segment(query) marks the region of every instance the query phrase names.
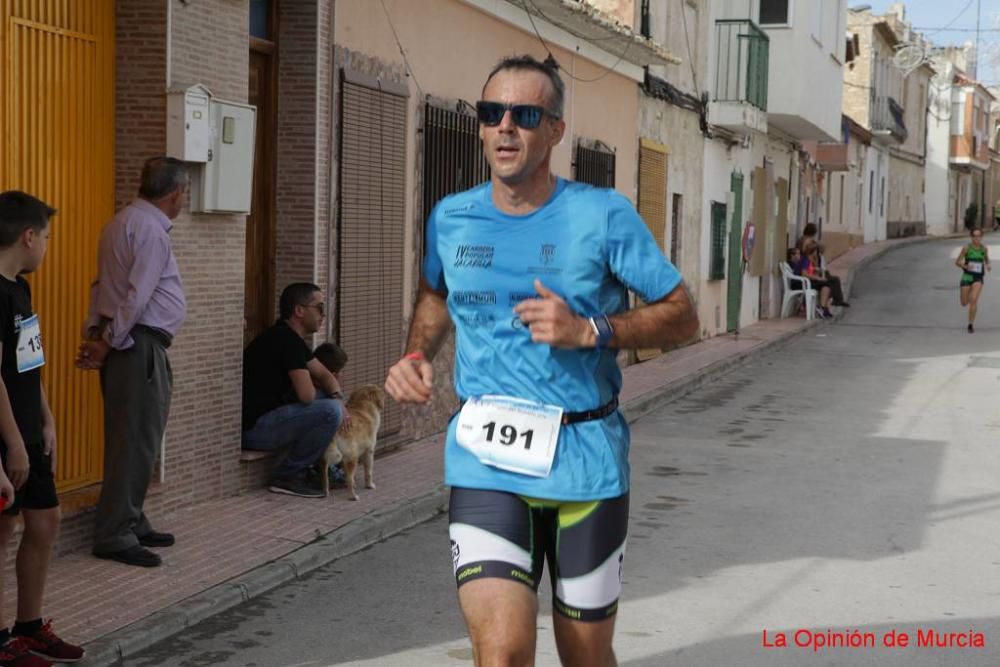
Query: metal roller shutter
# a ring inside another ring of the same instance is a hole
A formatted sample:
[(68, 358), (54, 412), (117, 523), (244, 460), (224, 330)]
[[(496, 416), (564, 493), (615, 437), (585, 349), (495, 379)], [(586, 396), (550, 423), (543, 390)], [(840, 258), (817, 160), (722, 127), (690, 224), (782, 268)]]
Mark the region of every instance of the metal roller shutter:
[[(382, 386), (389, 368), (400, 356), (403, 344), (402, 322), (405, 220), (405, 184), (407, 103), (405, 88), (345, 71), (342, 79), (341, 112), (337, 305), (337, 340), (350, 357), (343, 375), (344, 386), (350, 390), (366, 383)], [(387, 397), (380, 437), (397, 433), (401, 426), (401, 408)]]

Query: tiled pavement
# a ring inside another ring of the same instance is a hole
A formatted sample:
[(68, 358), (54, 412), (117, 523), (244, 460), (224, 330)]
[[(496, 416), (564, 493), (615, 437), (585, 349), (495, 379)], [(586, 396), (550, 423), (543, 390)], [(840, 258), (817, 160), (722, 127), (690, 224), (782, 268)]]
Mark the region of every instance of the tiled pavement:
[[(70, 553), (53, 560), (45, 605), (46, 615), (54, 617), (57, 631), (72, 641), (93, 643), (94, 664), (107, 664), (107, 656), (117, 651), (109, 649), (107, 635), (128, 636), (116, 631), (160, 611), (145, 627), (156, 624), (176, 604), (246, 573), (260, 572), (259, 567), (286, 556), (325, 535), (328, 541), (349, 533), (342, 549), (360, 549), (381, 536), (378, 526), (383, 509), (412, 507), (414, 499), (442, 494), (442, 460), (440, 438), (436, 436), (407, 445), (377, 458), (375, 469), (377, 490), (360, 489), (361, 501), (348, 501), (345, 489), (336, 489), (328, 499), (301, 499), (268, 493), (265, 489), (188, 508), (154, 518), (156, 525), (177, 535), (177, 545), (161, 551), (165, 565), (151, 569), (136, 568), (93, 558), (87, 553)], [(808, 324), (801, 318), (766, 320), (743, 329), (738, 336), (719, 336), (625, 369), (621, 401), (630, 420), (687, 391), (804, 329)], [(853, 277), (853, 270), (900, 242), (888, 241), (856, 248), (832, 263), (831, 268), (846, 278)], [(130, 652), (169, 633), (165, 628), (158, 636), (133, 632), (126, 642)], [(259, 580), (260, 586), (275, 585), (301, 573), (293, 562), (290, 570)], [(347, 524), (372, 526), (364, 539)], [(5, 619), (13, 618), (12, 594), (4, 606)], [(262, 592), (239, 583), (244, 598)], [(433, 515), (435, 505), (424, 503), (427, 517)], [(188, 621), (173, 619), (179, 630)], [(7, 579), (13, 589), (13, 572), (8, 570)], [(209, 596), (202, 606), (214, 604)]]

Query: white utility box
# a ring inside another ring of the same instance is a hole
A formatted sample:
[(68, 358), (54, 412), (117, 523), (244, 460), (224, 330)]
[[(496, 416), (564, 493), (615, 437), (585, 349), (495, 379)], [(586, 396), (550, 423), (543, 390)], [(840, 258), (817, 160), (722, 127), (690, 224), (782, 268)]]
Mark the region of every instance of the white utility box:
[(193, 211), (209, 212), (250, 213), (255, 148), (256, 108), (251, 105), (211, 99), (210, 108), (211, 143), (207, 162), (203, 165), (201, 177), (192, 180), (191, 206)]
[(196, 84), (189, 87), (170, 89), (167, 93), (167, 155), (188, 162), (206, 163), (209, 159), (210, 141), (210, 102), (213, 95), (208, 88), (200, 84)]
[(167, 90), (167, 155), (195, 165), (190, 165), (191, 190), (190, 207), (192, 212), (250, 213), (255, 148), (256, 108), (251, 105), (215, 99), (209, 89), (201, 83)]

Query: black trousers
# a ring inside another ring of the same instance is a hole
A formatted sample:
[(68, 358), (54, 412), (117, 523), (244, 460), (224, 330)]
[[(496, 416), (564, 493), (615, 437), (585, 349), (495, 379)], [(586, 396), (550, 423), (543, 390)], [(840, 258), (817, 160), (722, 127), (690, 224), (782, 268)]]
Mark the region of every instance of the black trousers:
[(827, 274), (827, 280), (822, 280), (810, 279), (812, 288), (818, 291), (824, 287), (829, 287), (833, 303), (837, 305), (844, 302), (844, 297), (840, 278), (838, 276)]
[(135, 346), (125, 350), (111, 350), (101, 370), (101, 384), (104, 402), (105, 441), (104, 478), (96, 514), (94, 553), (107, 553), (122, 550), (138, 544), (138, 536), (149, 533), (152, 528), (143, 511), (143, 505), (152, 476), (156, 455), (160, 448), (167, 421), (172, 391), (172, 374), (164, 338), (138, 326), (131, 333)]

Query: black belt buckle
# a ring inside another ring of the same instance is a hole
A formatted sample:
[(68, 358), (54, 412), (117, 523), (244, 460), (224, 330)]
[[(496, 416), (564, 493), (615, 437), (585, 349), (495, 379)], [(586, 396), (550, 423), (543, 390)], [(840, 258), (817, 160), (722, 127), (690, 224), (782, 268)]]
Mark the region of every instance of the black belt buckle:
[(158, 342), (165, 348), (169, 348), (172, 343), (172, 337), (166, 332), (158, 328), (140, 324), (135, 326), (135, 329), (140, 330), (154, 338)]

